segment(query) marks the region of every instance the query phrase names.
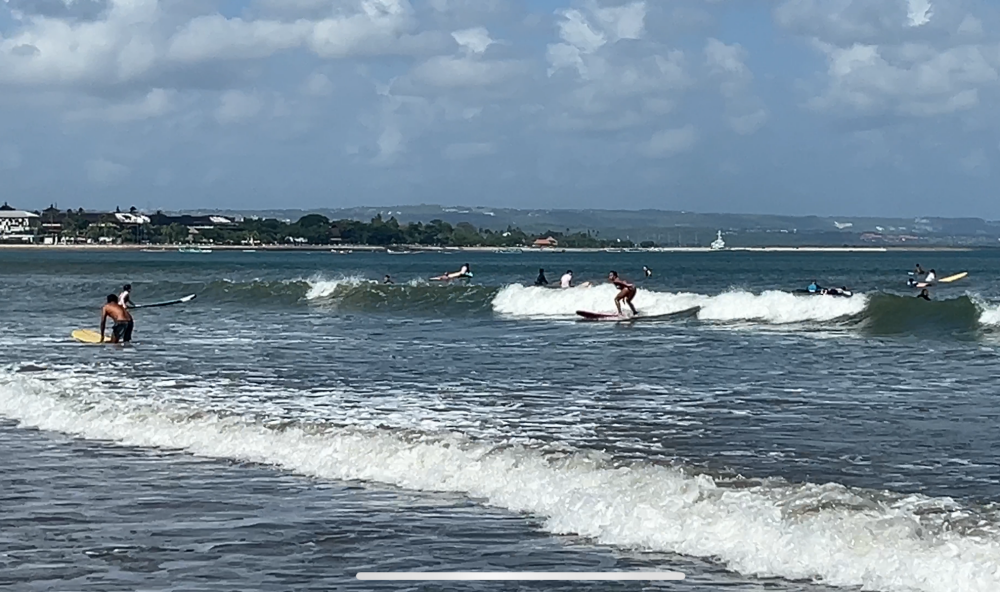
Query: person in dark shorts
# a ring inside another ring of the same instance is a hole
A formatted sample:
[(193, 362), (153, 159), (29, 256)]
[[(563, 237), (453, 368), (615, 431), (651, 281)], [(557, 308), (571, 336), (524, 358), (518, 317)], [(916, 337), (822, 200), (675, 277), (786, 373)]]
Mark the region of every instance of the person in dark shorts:
[(110, 318), (114, 321), (110, 338), (110, 343), (130, 343), (134, 326), (134, 322), (132, 317), (125, 307), (119, 304), (119, 297), (114, 294), (108, 294), (106, 303), (102, 309), (102, 314), (100, 324), (100, 331), (103, 343), (107, 319)]

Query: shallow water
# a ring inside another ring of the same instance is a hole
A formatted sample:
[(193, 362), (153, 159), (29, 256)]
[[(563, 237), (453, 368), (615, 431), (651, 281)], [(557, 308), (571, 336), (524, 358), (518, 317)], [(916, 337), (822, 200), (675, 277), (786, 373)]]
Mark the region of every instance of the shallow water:
[[(375, 569), (681, 569), (696, 589), (1000, 590), (1000, 481), (995, 388), (999, 285), (989, 274), (1000, 258), (990, 252), (913, 254), (582, 254), (84, 253), (0, 251), (0, 301), (10, 321), (0, 340), (0, 442), (14, 460), (3, 469), (0, 515), (5, 584), (20, 589), (261, 589), (373, 587), (351, 579), (356, 571)], [(127, 349), (78, 345), (67, 338), (71, 329), (95, 326), (102, 296), (128, 280), (139, 304), (196, 292), (197, 300), (182, 306), (136, 311), (136, 343)], [(640, 284), (635, 323), (578, 322), (575, 310), (610, 310), (614, 293), (607, 285), (567, 290), (528, 287), (541, 266), (553, 282), (566, 269), (595, 282), (612, 268)], [(933, 291), (935, 302), (917, 302), (904, 280), (916, 261), (943, 274), (968, 269), (970, 278)], [(854, 288), (851, 299), (792, 295), (811, 280)], [(463, 286), (425, 282), (468, 261), (476, 277)], [(643, 264), (654, 268), (653, 278), (637, 278)], [(387, 272), (398, 284), (376, 283)], [(640, 589), (633, 583), (599, 589)]]

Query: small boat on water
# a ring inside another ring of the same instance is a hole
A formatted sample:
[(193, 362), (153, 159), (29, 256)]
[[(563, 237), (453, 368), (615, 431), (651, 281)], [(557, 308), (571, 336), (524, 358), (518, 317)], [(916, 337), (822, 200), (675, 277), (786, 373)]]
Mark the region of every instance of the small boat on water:
[(177, 252), (184, 253), (212, 253), (212, 248), (196, 247), (180, 247)]
[(495, 251), (498, 254), (523, 254), (523, 250), (518, 248), (507, 248), (505, 249), (499, 249)]

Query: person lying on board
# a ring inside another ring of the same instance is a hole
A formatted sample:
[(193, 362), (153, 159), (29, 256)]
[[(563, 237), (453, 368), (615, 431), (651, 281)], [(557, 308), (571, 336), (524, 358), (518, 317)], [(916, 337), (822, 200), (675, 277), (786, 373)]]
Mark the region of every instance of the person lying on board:
[(107, 303), (103, 306), (100, 324), (101, 342), (103, 344), (107, 318), (111, 318), (114, 322), (110, 339), (110, 343), (130, 343), (134, 326), (134, 322), (132, 317), (125, 307), (119, 304), (119, 296), (110, 293), (107, 297)]
[(610, 271), (608, 279), (619, 291), (615, 298), (615, 305), (619, 315), (622, 315), (621, 301), (625, 302), (636, 316), (638, 312), (632, 303), (637, 291), (634, 285), (619, 277), (617, 271)]
[(831, 287), (832, 288), (822, 288), (822, 295), (845, 296), (851, 295), (851, 291), (846, 287), (835, 288)]
[(445, 274), (430, 279), (439, 281), (463, 278), (469, 278), (473, 277), (470, 265), (466, 263), (462, 265), (459, 271)]

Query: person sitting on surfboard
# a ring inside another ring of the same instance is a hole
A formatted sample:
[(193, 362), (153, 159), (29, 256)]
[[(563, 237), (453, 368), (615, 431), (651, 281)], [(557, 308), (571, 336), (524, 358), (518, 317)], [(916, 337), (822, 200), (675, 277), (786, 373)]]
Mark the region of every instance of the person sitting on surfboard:
[(572, 285), (573, 274), (571, 270), (567, 270), (565, 274), (560, 278), (560, 288), (570, 288)]
[(632, 303), (637, 291), (634, 285), (625, 281), (624, 279), (620, 278), (616, 271), (610, 271), (608, 278), (611, 283), (620, 291), (615, 298), (615, 304), (619, 315), (622, 314), (621, 302), (624, 300), (636, 316), (638, 312)]
[(463, 278), (469, 278), (473, 277), (471, 270), (471, 266), (467, 263), (462, 265), (459, 271), (445, 274), (430, 279), (439, 281)]
[(807, 287), (808, 292), (813, 293), (819, 292), (823, 290), (821, 286), (820, 287), (816, 281), (817, 280), (813, 280), (811, 284)]
[(131, 340), (134, 324), (133, 318), (127, 310), (125, 306), (119, 304), (119, 297), (114, 294), (107, 295), (107, 303), (103, 306), (100, 327), (101, 341), (103, 344), (107, 318), (108, 320), (109, 316), (114, 322), (110, 339), (110, 343), (129, 343)]
[(546, 285), (549, 283), (545, 276), (543, 268), (540, 267), (538, 276), (535, 281), (535, 286), (541, 286)]
[(923, 281), (925, 283), (929, 283), (927, 284), (934, 282), (936, 279), (936, 274), (934, 269), (931, 269), (926, 275)]
[(915, 269), (912, 275), (917, 276), (917, 277), (926, 275), (926, 273), (923, 269), (919, 263), (915, 265)]

